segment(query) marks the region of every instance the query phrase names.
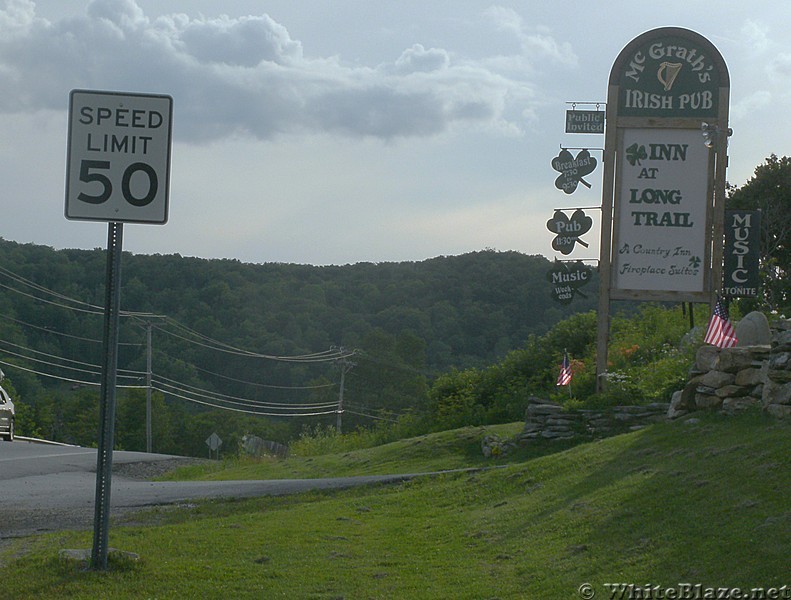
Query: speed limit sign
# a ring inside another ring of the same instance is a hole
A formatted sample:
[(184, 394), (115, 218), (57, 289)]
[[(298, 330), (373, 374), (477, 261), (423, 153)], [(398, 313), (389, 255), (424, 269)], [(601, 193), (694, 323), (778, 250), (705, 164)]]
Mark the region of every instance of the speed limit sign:
[(172, 112), (172, 96), (78, 90), (71, 90), (69, 106), (65, 215), (67, 219), (79, 220), (164, 224), (167, 220), (168, 213)]

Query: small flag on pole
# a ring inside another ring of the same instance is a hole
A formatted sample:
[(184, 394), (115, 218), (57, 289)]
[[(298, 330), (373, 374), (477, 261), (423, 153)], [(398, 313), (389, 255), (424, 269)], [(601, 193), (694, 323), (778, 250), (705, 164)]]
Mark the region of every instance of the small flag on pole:
[(564, 351), (564, 355), (556, 385), (561, 386), (567, 385), (571, 382), (572, 374), (568, 353)]
[(729, 348), (735, 345), (737, 341), (734, 328), (729, 319), (728, 313), (721, 299), (718, 298), (713, 312), (711, 316), (706, 334), (704, 338), (704, 343), (710, 344), (722, 348)]

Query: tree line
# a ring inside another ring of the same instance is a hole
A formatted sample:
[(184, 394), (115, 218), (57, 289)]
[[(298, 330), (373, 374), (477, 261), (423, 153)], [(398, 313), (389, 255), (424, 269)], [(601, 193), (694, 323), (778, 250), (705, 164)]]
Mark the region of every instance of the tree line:
[[(317, 423), (335, 424), (342, 355), (347, 365), (344, 381), (344, 429), (372, 423), (388, 423), (407, 412), (423, 415), (428, 409), (428, 391), (438, 375), (449, 370), (482, 367), (497, 360), (576, 310), (592, 308), (595, 292), (571, 307), (553, 303), (545, 276), (552, 263), (544, 257), (488, 250), (415, 262), (316, 266), (275, 263), (257, 264), (166, 255), (123, 255), (121, 307), (117, 444), (125, 449), (145, 449), (145, 382), (149, 353), (157, 391), (153, 396), (153, 444), (156, 451), (201, 455), (205, 450), (204, 440), (215, 430), (230, 448), (244, 432), (284, 442)], [(103, 250), (64, 250), (0, 240), (0, 361), (19, 400), (17, 430), (20, 435), (39, 435), (59, 441), (89, 445), (96, 439), (98, 412), (98, 371), (102, 350), (105, 255)]]
[[(201, 456), (206, 452), (205, 439), (215, 431), (232, 451), (244, 432), (287, 443), (307, 427), (335, 426), (343, 369), (344, 431), (377, 423), (381, 429), (404, 427), (427, 429), (520, 419), (528, 394), (554, 396), (565, 403), (594, 405), (667, 399), (686, 374), (689, 362), (688, 317), (679, 306), (627, 305), (613, 320), (611, 349), (612, 381), (606, 396), (594, 393), (595, 279), (588, 294), (565, 306), (553, 302), (546, 276), (553, 263), (541, 256), (486, 250), (416, 262), (317, 266), (199, 259), (174, 255), (123, 255), (122, 308), (118, 409), (117, 446), (132, 450), (145, 449), (146, 362), (150, 353), (156, 389), (152, 398), (154, 451)], [(17, 432), (90, 446), (96, 441), (98, 415), (97, 364), (101, 364), (102, 310), (106, 258), (103, 250), (61, 250), (0, 240), (0, 363), (8, 376), (4, 384), (18, 401)], [(788, 271), (791, 228), (791, 159), (771, 155), (743, 187), (728, 187), (727, 207), (762, 210), (761, 296), (733, 303), (736, 314), (756, 309), (787, 315), (791, 305)], [(562, 352), (569, 351), (576, 371), (570, 393), (553, 385)], [(697, 323), (706, 323), (706, 307), (697, 307)]]

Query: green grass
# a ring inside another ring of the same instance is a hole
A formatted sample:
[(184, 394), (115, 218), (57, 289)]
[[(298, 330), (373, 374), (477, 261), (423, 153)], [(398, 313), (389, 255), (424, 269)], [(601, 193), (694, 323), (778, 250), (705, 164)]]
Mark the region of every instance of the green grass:
[[(166, 508), (135, 516), (136, 525), (115, 523), (109, 534), (111, 546), (140, 554), (139, 563), (115, 562), (107, 572), (84, 572), (57, 560), (59, 548), (90, 548), (91, 532), (64, 532), (19, 540), (0, 554), (0, 598), (277, 598), (300, 599), (524, 598), (549, 599), (576, 598), (581, 583), (590, 581), (600, 598), (612, 597), (604, 584), (616, 582), (672, 586), (684, 583), (747, 588), (788, 584), (788, 541), (790, 537), (791, 425), (754, 414), (731, 418), (708, 415), (695, 424), (668, 423), (486, 471), (447, 474), (394, 485), (231, 502), (204, 502), (192, 507)], [(427, 468), (435, 465), (431, 458), (446, 451), (427, 449)], [(382, 447), (381, 465), (390, 465), (389, 449)], [(368, 463), (378, 462), (373, 448)], [(458, 433), (439, 437), (459, 440)]]
[[(234, 458), (219, 462), (199, 464), (181, 468), (162, 477), (161, 480), (228, 480), (305, 478), (414, 473), (420, 473), (522, 462), (526, 459), (563, 449), (558, 443), (544, 440), (528, 448), (521, 448), (507, 456), (494, 460), (484, 458), (480, 443), (486, 434), (495, 435), (504, 440), (513, 438), (524, 426), (523, 422), (509, 424), (468, 427), (401, 440), (374, 447), (316, 456), (291, 456), (285, 460), (273, 458)], [(566, 443), (566, 447), (575, 443)]]

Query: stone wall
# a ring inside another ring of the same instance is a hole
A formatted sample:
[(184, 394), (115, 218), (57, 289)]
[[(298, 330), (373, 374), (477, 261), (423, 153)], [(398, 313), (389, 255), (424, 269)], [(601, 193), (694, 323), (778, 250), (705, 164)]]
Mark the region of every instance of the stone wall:
[(686, 385), (683, 389), (674, 393), (670, 403), (655, 403), (643, 406), (620, 406), (599, 410), (564, 410), (561, 405), (536, 397), (529, 398), (523, 431), (511, 440), (504, 441), (492, 435), (485, 436), (482, 442), (482, 452), (486, 457), (504, 454), (515, 447), (536, 439), (569, 439), (580, 435), (602, 437), (639, 428), (651, 423), (676, 418), (698, 410), (715, 410), (727, 414), (735, 414), (751, 408), (760, 407), (769, 414), (778, 418), (791, 418), (791, 320), (779, 319), (770, 326), (765, 316), (760, 313), (751, 313), (736, 324), (736, 334), (740, 344), (732, 348), (721, 349), (705, 344), (699, 348)]
[(525, 427), (519, 438), (524, 441), (537, 438), (552, 439), (568, 439), (582, 434), (597, 437), (602, 437), (630, 429), (641, 427), (647, 424), (663, 420), (670, 406), (666, 403), (655, 403), (643, 406), (618, 406), (600, 410), (578, 409), (564, 410), (561, 405), (536, 398), (531, 398), (526, 411), (526, 422)]
[(757, 407), (778, 418), (791, 418), (791, 320), (781, 319), (769, 326), (767, 319), (760, 313), (751, 313), (736, 325), (736, 333), (739, 343), (733, 348), (721, 349), (707, 345), (699, 348), (687, 384), (673, 395), (668, 413), (668, 418), (675, 418), (697, 410), (712, 410), (733, 414), (752, 408)]
[(626, 431), (640, 428), (652, 423), (665, 420), (669, 407), (669, 403), (655, 403), (643, 406), (619, 406), (599, 410), (565, 409), (559, 404), (537, 397), (529, 397), (524, 429), (511, 440), (503, 440), (493, 435), (486, 435), (482, 441), (482, 451), (485, 457), (504, 455), (517, 446), (525, 445), (532, 440), (541, 439), (564, 440), (578, 436), (595, 437), (605, 437)]

